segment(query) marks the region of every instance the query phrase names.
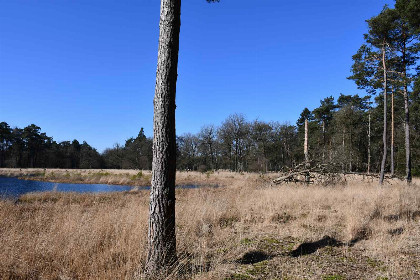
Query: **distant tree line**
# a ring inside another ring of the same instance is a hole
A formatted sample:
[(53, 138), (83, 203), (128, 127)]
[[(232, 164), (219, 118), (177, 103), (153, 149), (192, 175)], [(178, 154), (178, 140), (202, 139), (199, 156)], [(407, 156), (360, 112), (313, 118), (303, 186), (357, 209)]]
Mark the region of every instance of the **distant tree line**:
[[(230, 115), (218, 128), (213, 125), (204, 126), (197, 135), (188, 133), (177, 137), (178, 161), (178, 169), (203, 171), (213, 169), (226, 169), (236, 171), (256, 171), (260, 172), (285, 170), (304, 161), (303, 145), (304, 141), (304, 122), (308, 120), (309, 159), (322, 163), (334, 164), (341, 172), (379, 172), (382, 158), (382, 135), (383, 121), (382, 117), (383, 96), (377, 96), (372, 103), (370, 96), (348, 95), (341, 94), (336, 101), (332, 96), (322, 99), (319, 106), (311, 111), (305, 107), (295, 125), (260, 121), (247, 121), (243, 115), (238, 114)], [(395, 158), (395, 173), (403, 175), (405, 171), (404, 97), (396, 95), (394, 100), (395, 114), (394, 148)], [(420, 175), (420, 100), (419, 95), (420, 81), (410, 96), (410, 108), (412, 123), (410, 127), (412, 142), (411, 148), (413, 163), (413, 174)], [(386, 165), (386, 171), (391, 171), (391, 162)], [(389, 133), (387, 141), (393, 136)], [(390, 127), (392, 122), (387, 122)]]
[(187, 170), (195, 170), (204, 171), (212, 169), (226, 169), (234, 171), (258, 171), (263, 172), (275, 170), (280, 170), (284, 167), (296, 164), (300, 157), (298, 144), (297, 142), (298, 138), (296, 127), (289, 124), (281, 124), (277, 122), (265, 122), (257, 120), (248, 122), (242, 114), (232, 114), (218, 127), (211, 125), (204, 126), (196, 135), (188, 133), (177, 137), (177, 142), (178, 160), (177, 158), (178, 169)]
[(145, 137), (143, 127), (136, 138), (129, 138), (123, 146), (116, 144), (113, 148), (107, 149), (101, 154), (94, 148), (84, 141), (81, 144), (78, 140), (58, 142), (58, 143), (44, 133), (39, 126), (32, 124), (22, 129), (17, 127), (11, 128), (7, 122), (0, 122), (0, 167), (21, 168), (79, 168), (83, 169), (100, 168), (131, 169), (151, 169), (151, 156), (152, 158), (151, 138)]
[[(382, 158), (383, 95), (378, 95), (372, 103), (370, 96), (348, 95), (341, 94), (336, 101), (331, 95), (320, 101), (320, 106), (312, 110), (304, 109), (295, 125), (290, 124), (257, 120), (249, 121), (241, 114), (230, 115), (218, 126), (205, 124), (197, 134), (186, 133), (177, 137), (177, 169), (203, 171), (223, 169), (235, 171), (265, 172), (286, 170), (304, 161), (303, 147), (304, 135), (304, 121), (308, 119), (309, 147), (310, 159), (320, 162), (336, 164), (343, 172), (368, 172), (379, 172)], [(80, 143), (76, 140), (58, 143), (41, 131), (40, 127), (32, 124), (22, 129), (12, 128), (3, 121), (0, 125), (0, 167), (82, 168), (143, 169), (151, 169), (152, 155), (152, 138), (146, 137), (142, 127), (137, 137), (128, 138), (123, 146), (118, 144), (99, 153), (86, 142)], [(405, 174), (404, 96), (395, 94), (394, 101), (395, 115), (394, 119), (395, 130), (394, 134), (395, 174)], [(412, 143), (413, 175), (420, 175), (420, 79), (415, 84), (409, 100), (412, 124), (410, 127)], [(386, 167), (387, 171), (391, 171), (390, 161)], [(389, 142), (393, 135), (387, 134)], [(389, 111), (392, 103), (388, 102)]]
[[(320, 105), (312, 111), (305, 107), (295, 125), (275, 122), (265, 122), (260, 120), (248, 121), (243, 114), (231, 114), (219, 126), (211, 125), (203, 126), (197, 134), (186, 133), (177, 137), (177, 169), (182, 170), (202, 171), (224, 169), (241, 172), (246, 171), (263, 172), (284, 170), (304, 161), (303, 147), (304, 135), (304, 121), (308, 119), (309, 145), (310, 160), (334, 164), (346, 172), (379, 172), (382, 158), (383, 95), (378, 95), (372, 103), (370, 96), (346, 95), (341, 94), (336, 101), (332, 96), (320, 100)], [(100, 154), (86, 142), (80, 143), (76, 140), (58, 143), (41, 131), (40, 127), (32, 124), (24, 128), (12, 128), (5, 122), (0, 122), (0, 167), (26, 168), (30, 167), (53, 168), (101, 168), (124, 169), (151, 169), (152, 155), (152, 139), (145, 136), (143, 127), (136, 138), (132, 137), (126, 140), (124, 145), (117, 144)], [(394, 95), (394, 135), (388, 133), (387, 142), (394, 138), (393, 148), (395, 155), (394, 172), (403, 175), (405, 169), (404, 96)], [(416, 80), (409, 100), (412, 124), (410, 128), (413, 174), (420, 175), (420, 79)], [(390, 172), (392, 167), (390, 161), (385, 168)], [(386, 125), (391, 126), (393, 122), (389, 120)], [(392, 103), (388, 102), (389, 111)]]
[(152, 138), (147, 138), (144, 133), (144, 129), (142, 127), (140, 131), (136, 138), (132, 137), (126, 140), (124, 145), (115, 144), (113, 148), (106, 149), (102, 154), (104, 164), (102, 168), (121, 169), (136, 169), (151, 170), (152, 166)]
[(93, 148), (85, 142), (80, 143), (76, 140), (71, 141), (65, 141), (58, 143), (41, 131), (41, 128), (33, 124), (29, 125), (22, 129), (16, 127), (12, 128), (5, 122), (0, 122), (0, 167), (25, 168), (33, 168), (37, 167), (50, 168), (99, 168), (103, 166), (103, 157)]

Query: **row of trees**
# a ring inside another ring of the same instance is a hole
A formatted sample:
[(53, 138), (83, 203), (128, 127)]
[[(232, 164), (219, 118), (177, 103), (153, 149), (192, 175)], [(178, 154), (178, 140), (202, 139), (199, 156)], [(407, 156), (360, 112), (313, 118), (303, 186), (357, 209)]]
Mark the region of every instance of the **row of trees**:
[[(230, 115), (219, 126), (211, 125), (203, 126), (197, 134), (187, 133), (176, 137), (177, 155), (177, 169), (188, 170), (204, 171), (218, 169), (261, 172), (285, 170), (305, 160), (303, 150), (305, 120), (308, 120), (308, 134), (309, 158), (315, 160), (336, 165), (343, 172), (379, 172), (381, 168), (382, 152), (383, 106), (384, 102), (383, 95), (378, 95), (373, 102), (369, 96), (349, 95), (340, 94), (337, 100), (330, 96), (321, 100), (319, 106), (311, 111), (307, 107), (303, 110), (295, 125), (275, 122), (266, 122), (259, 120), (249, 121), (241, 114)], [(117, 144), (107, 149), (101, 154), (85, 142), (81, 144), (76, 140), (57, 143), (41, 131), (40, 127), (32, 124), (22, 129), (12, 128), (4, 121), (0, 125), (0, 167), (96, 168), (129, 169), (152, 169), (152, 138), (147, 138), (142, 127), (137, 137), (128, 138), (123, 145)], [(394, 155), (394, 160), (385, 165), (385, 170), (402, 175), (405, 171), (405, 124), (404, 95), (394, 94), (394, 120), (387, 114), (387, 124), (389, 130), (394, 126), (393, 133), (387, 134), (387, 142), (393, 142), (388, 152)], [(413, 174), (420, 175), (420, 102), (419, 93), (420, 79), (416, 87), (409, 95), (409, 108), (413, 125), (410, 126), (411, 147), (413, 162)], [(392, 102), (387, 102), (388, 112), (392, 109)]]
[(145, 136), (143, 127), (136, 138), (132, 137), (126, 140), (124, 145), (115, 144), (113, 148), (108, 148), (102, 153), (104, 166), (103, 164), (102, 168), (121, 169), (136, 169), (151, 170), (152, 166), (152, 139)]
[(5, 122), (0, 122), (0, 167), (12, 167), (16, 168), (29, 167), (72, 168), (100, 168), (103, 164), (102, 156), (93, 148), (84, 141), (81, 145), (77, 140), (69, 141), (65, 141), (58, 143), (41, 131), (41, 128), (33, 124), (22, 129), (17, 127), (12, 128)]
[(177, 163), (179, 169), (196, 170), (204, 171), (210, 169), (227, 169), (235, 171), (258, 171), (262, 172), (274, 170), (280, 170), (284, 167), (294, 165), (300, 157), (298, 150), (296, 127), (289, 124), (282, 124), (275, 122), (265, 122), (257, 120), (249, 123), (242, 114), (235, 114), (230, 116), (218, 127), (211, 125), (204, 126), (196, 135), (188, 133), (177, 138), (178, 158)]
[(420, 50), (419, 39), (420, 23), (419, 19), (420, 9), (418, 1), (398, 0), (394, 9), (385, 6), (379, 15), (367, 20), (369, 31), (364, 36), (365, 42), (353, 57), (352, 74), (349, 79), (354, 80), (358, 87), (366, 90), (367, 95), (362, 97), (355, 95), (340, 95), (336, 102), (332, 96), (321, 100), (320, 106), (312, 111), (305, 108), (295, 126), (273, 122), (269, 123), (260, 121), (247, 122), (242, 115), (231, 115), (218, 128), (212, 125), (203, 127), (197, 135), (187, 134), (178, 137), (178, 168), (194, 170), (219, 169), (228, 169), (238, 171), (275, 171), (287, 168), (303, 161), (304, 123), (308, 120), (309, 142), (309, 157), (318, 161), (331, 163), (345, 172), (379, 172), (382, 183), (385, 173), (404, 175), (409, 183), (413, 173), (419, 174), (419, 142), (420, 136), (419, 91), (420, 85), (418, 55)]
[[(295, 125), (282, 124), (275, 122), (265, 122), (257, 120), (249, 122), (241, 115), (237, 114), (229, 116), (218, 128), (213, 125), (204, 126), (197, 135), (188, 133), (177, 138), (178, 158), (178, 169), (189, 170), (226, 169), (237, 171), (259, 171), (259, 172), (284, 170), (304, 161), (304, 150), (305, 120), (308, 120), (308, 142), (310, 159), (334, 165), (342, 172), (380, 172), (382, 160), (382, 131), (384, 124), (382, 117), (384, 100), (382, 95), (378, 96), (372, 101), (370, 96), (348, 95), (341, 94), (336, 101), (332, 96), (322, 99), (319, 106), (312, 111), (305, 107)], [(395, 160), (385, 165), (385, 170), (395, 174), (403, 175), (405, 171), (405, 123), (404, 97), (400, 95), (394, 95), (394, 126), (393, 133), (387, 135), (387, 143), (393, 138), (393, 152)], [(411, 145), (414, 167), (413, 171), (416, 175), (420, 175), (420, 109), (419, 87), (409, 95), (409, 108), (413, 122), (410, 128), (410, 136), (413, 140)], [(392, 122), (388, 120), (386, 126), (391, 126)], [(387, 111), (392, 109), (389, 102)]]
[(152, 153), (152, 139), (146, 137), (142, 128), (136, 138), (132, 137), (127, 139), (124, 146), (117, 144), (112, 148), (106, 150), (101, 154), (95, 149), (85, 142), (81, 143), (77, 140), (60, 142), (58, 143), (44, 133), (39, 126), (32, 124), (27, 126), (22, 129), (17, 127), (12, 128), (5, 122), (0, 122), (0, 167), (21, 168), (67, 168), (65, 169), (78, 168), (84, 169), (97, 168), (134, 169), (151, 169)]
[(401, 96), (403, 100), (404, 115), (405, 159), (406, 178), (409, 183), (411, 179), (412, 162), (410, 140), (410, 91), (418, 74), (418, 54), (420, 50), (419, 41), (420, 24), (419, 19), (420, 8), (417, 1), (403, 0), (397, 0), (394, 10), (385, 6), (379, 15), (367, 20), (369, 28), (368, 33), (364, 35), (365, 42), (353, 57), (354, 63), (352, 67), (353, 75), (348, 78), (355, 81), (359, 88), (364, 89), (371, 94), (382, 94), (383, 108), (382, 158), (380, 172), (380, 183), (383, 182), (386, 167), (388, 151), (388, 114), (389, 110), (388, 101), (388, 96), (391, 92), (391, 147), (390, 151), (391, 173), (394, 173), (394, 144), (395, 114), (394, 97)]

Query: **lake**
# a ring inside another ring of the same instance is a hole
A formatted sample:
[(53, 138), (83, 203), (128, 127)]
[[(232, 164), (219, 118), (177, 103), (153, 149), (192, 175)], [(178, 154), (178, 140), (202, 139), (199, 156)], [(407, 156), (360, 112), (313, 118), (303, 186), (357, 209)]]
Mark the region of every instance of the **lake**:
[(23, 194), (31, 192), (57, 191), (62, 192), (76, 192), (80, 193), (93, 192), (95, 193), (104, 192), (127, 191), (133, 188), (130, 186), (109, 185), (105, 184), (82, 184), (60, 183), (27, 180), (23, 180), (15, 178), (5, 177), (0, 177), (0, 197), (5, 198), (16, 198)]
[[(128, 191), (134, 188), (131, 186), (112, 185), (104, 184), (92, 184), (60, 183), (46, 182), (42, 181), (24, 180), (16, 178), (10, 177), (0, 177), (0, 198), (17, 198), (21, 195), (32, 192), (41, 192), (50, 191), (67, 192), (90, 193), (112, 192), (121, 191)], [(182, 186), (176, 186), (179, 188), (197, 188), (200, 186), (192, 185), (186, 185)], [(150, 189), (150, 187), (136, 187), (142, 189)]]

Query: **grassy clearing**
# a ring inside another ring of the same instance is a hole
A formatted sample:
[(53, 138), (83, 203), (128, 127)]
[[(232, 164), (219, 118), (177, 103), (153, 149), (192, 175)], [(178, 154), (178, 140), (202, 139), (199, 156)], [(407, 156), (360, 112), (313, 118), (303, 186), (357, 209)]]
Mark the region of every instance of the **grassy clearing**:
[[(295, 185), (270, 187), (259, 174), (230, 174), (226, 172), (202, 177), (227, 187), (221, 188), (177, 189), (177, 228), (179, 263), (176, 273), (168, 279), (397, 279), (420, 279), (420, 189), (419, 185), (409, 187), (395, 184), (379, 188), (375, 184), (353, 181), (344, 186), (326, 187), (316, 186), (304, 187)], [(25, 195), (18, 202), (0, 201), (0, 275), (5, 279), (137, 279), (146, 257), (147, 235), (148, 191), (132, 191), (123, 193), (103, 194), (46, 193)], [(185, 173), (179, 175), (180, 179), (187, 180), (188, 176), (200, 176)]]

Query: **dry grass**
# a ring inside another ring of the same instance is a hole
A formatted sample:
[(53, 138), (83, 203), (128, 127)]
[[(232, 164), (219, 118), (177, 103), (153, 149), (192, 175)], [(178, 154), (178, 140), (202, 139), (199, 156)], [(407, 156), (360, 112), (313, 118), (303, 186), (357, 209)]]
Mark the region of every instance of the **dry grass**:
[(14, 168), (0, 168), (0, 176), (15, 177), (30, 180), (39, 180), (53, 182), (73, 183), (96, 184), (113, 184), (120, 185), (143, 186), (150, 186), (151, 176), (151, 171), (135, 170), (87, 169), (53, 169), (31, 168), (16, 169)]
[[(177, 189), (177, 238), (180, 260), (177, 272), (168, 279), (200, 279), (420, 279), (420, 189), (418, 185), (408, 187), (394, 183), (379, 189), (375, 182), (371, 184), (353, 179), (345, 186), (326, 187), (316, 186), (305, 187), (292, 185), (271, 187), (267, 185), (266, 178), (255, 174), (238, 174), (222, 172), (218, 174), (203, 174), (183, 173), (178, 176), (180, 182), (191, 180), (192, 176), (203, 176), (202, 181), (228, 186), (220, 188)], [(148, 191), (134, 191), (123, 193), (89, 195), (50, 193), (25, 195), (16, 203), (9, 201), (0, 201), (0, 274), (2, 279), (133, 279), (138, 278), (146, 256), (147, 237)], [(324, 244), (322, 240), (331, 240)]]
[[(110, 184), (136, 186), (151, 186), (151, 170), (132, 170), (110, 169), (57, 169), (25, 168), (21, 169), (13, 168), (0, 168), (0, 176), (13, 177), (18, 177), (22, 179), (47, 181), (52, 182), (79, 183), (92, 184)], [(257, 174), (253, 173), (238, 173), (227, 171), (211, 171), (203, 173), (202, 172), (177, 172), (177, 185), (190, 185), (213, 186), (218, 185), (223, 186), (227, 186), (239, 180), (247, 180), (251, 178), (260, 181), (265, 178)]]

